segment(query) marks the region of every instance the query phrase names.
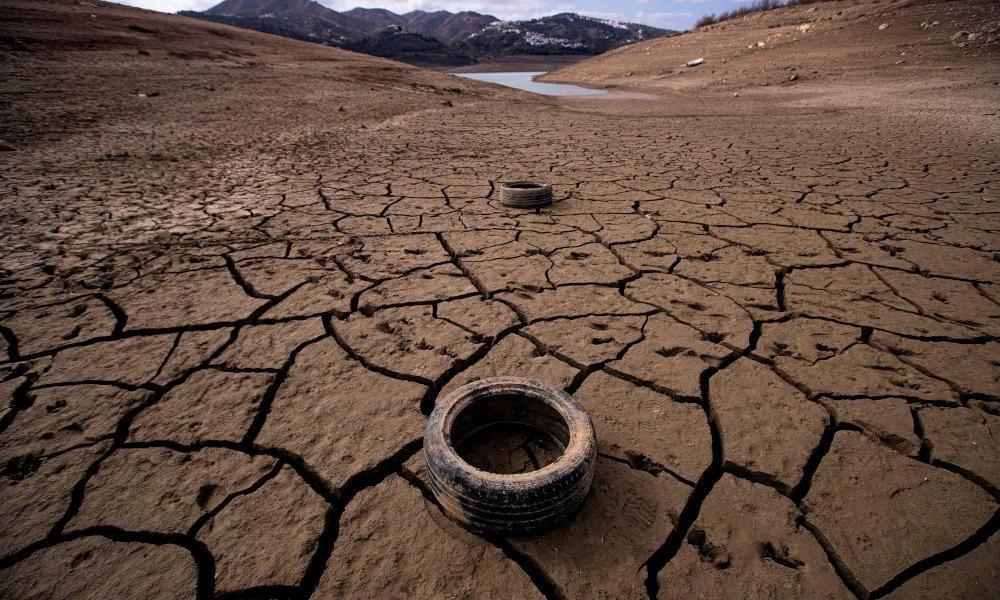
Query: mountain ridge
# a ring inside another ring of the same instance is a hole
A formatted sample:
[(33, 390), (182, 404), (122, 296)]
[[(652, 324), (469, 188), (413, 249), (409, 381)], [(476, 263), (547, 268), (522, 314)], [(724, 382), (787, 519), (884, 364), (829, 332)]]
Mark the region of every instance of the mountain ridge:
[(459, 12), (414, 10), (404, 14), (398, 14), (387, 9), (359, 7), (340, 13), (313, 0), (225, 0), (203, 12), (181, 11), (183, 15), (307, 41), (315, 42), (422, 65), (465, 65), (508, 55), (596, 55), (628, 44), (675, 33), (646, 25), (607, 20), (570, 13), (564, 13), (520, 21), (504, 21), (493, 16), (470, 11)]

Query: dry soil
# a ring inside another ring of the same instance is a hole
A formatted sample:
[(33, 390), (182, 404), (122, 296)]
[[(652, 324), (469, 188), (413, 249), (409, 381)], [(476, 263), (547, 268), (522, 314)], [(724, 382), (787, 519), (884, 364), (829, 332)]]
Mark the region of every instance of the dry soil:
[[(0, 9), (0, 395), (0, 596), (13, 599), (194, 598), (989, 598), (1000, 585), (1000, 80), (997, 6), (992, 2), (826, 2), (752, 17), (637, 46), (568, 67), (550, 78), (654, 94), (656, 99), (557, 101), (324, 47), (94, 1), (2, 0)], [(601, 448), (593, 491), (581, 512), (563, 528), (530, 538), (475, 537), (444, 520), (425, 483), (420, 437), (435, 400), (461, 383), (493, 375), (531, 376), (571, 390), (592, 414)], [(529, 177), (553, 183), (558, 202), (539, 211), (508, 210), (497, 202), (497, 182)]]

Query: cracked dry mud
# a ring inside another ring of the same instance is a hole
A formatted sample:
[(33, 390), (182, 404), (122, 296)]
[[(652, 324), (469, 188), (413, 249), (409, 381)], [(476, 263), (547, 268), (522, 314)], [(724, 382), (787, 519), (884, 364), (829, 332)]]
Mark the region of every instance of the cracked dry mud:
[[(889, 94), (879, 107), (850, 103), (817, 113), (780, 91), (747, 114), (695, 107), (678, 115), (678, 99), (560, 103), (322, 47), (99, 3), (17, 2), (1, 9), (3, 28), (18, 22), (28, 50), (3, 55), (0, 128), (17, 151), (0, 153), (0, 396), (0, 596), (7, 598), (365, 598), (374, 596), (456, 598), (988, 598), (1000, 584), (1000, 203), (997, 117), (960, 127), (946, 107), (921, 113)], [(573, 392), (594, 418), (600, 453), (592, 495), (576, 518), (556, 531), (517, 540), (472, 535), (444, 519), (425, 482), (420, 442), (427, 416), (440, 396), (479, 377), (531, 376)], [(537, 212), (506, 209), (497, 201), (496, 182), (524, 178), (553, 183), (557, 202)], [(962, 89), (937, 90), (964, 106)]]

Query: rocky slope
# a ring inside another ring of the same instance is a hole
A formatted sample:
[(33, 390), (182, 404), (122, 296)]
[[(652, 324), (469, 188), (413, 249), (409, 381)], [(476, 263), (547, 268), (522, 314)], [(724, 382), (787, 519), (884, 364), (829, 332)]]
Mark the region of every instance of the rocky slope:
[(598, 19), (566, 13), (525, 21), (504, 22), (494, 17), (473, 12), (413, 11), (402, 15), (383, 9), (358, 8), (340, 13), (311, 0), (226, 0), (202, 13), (184, 11), (185, 15), (309, 41), (342, 47), (419, 64), (438, 64), (459, 65), (506, 55), (595, 55), (623, 45), (664, 35), (670, 32), (649, 26)]
[(736, 92), (761, 86), (848, 82), (860, 78), (869, 82), (904, 79), (915, 84), (941, 75), (944, 68), (981, 72), (983, 84), (997, 86), (999, 72), (995, 68), (1000, 50), (1000, 4), (989, 0), (842, 0), (782, 8), (751, 14), (667, 38), (661, 38), (622, 48), (548, 74), (547, 79), (608, 85), (682, 90), (707, 89)]

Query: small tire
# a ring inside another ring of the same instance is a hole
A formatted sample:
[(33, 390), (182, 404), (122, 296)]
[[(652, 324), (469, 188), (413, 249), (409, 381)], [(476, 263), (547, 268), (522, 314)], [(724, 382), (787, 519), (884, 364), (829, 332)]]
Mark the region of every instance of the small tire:
[(501, 184), (500, 192), (501, 198), (501, 204), (508, 207), (526, 209), (536, 208), (551, 205), (553, 198), (553, 190), (551, 185), (538, 182), (526, 181), (516, 181)]
[[(524, 535), (543, 531), (564, 522), (578, 510), (589, 492), (593, 479), (597, 448), (593, 424), (582, 406), (566, 392), (544, 383), (524, 378), (505, 377), (481, 380), (458, 388), (436, 406), (430, 417), (424, 439), (424, 451), (430, 487), (443, 511), (454, 520), (475, 531), (503, 535)], [(466, 462), (454, 448), (460, 440), (454, 438), (457, 421), (471, 421), (468, 415), (478, 411), (484, 414), (515, 404), (513, 419), (493, 422), (525, 425), (548, 432), (552, 427), (563, 427), (567, 438), (562, 454), (555, 461), (536, 470), (524, 473), (498, 474), (482, 470)]]

